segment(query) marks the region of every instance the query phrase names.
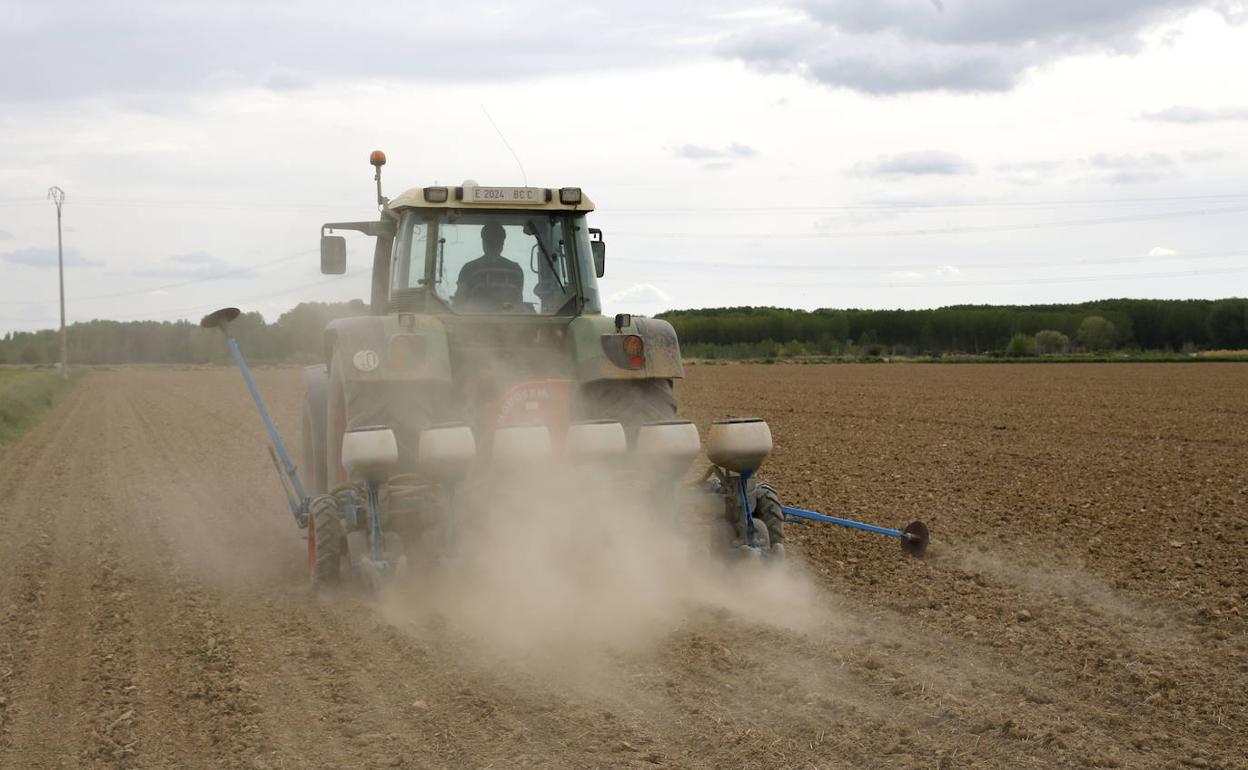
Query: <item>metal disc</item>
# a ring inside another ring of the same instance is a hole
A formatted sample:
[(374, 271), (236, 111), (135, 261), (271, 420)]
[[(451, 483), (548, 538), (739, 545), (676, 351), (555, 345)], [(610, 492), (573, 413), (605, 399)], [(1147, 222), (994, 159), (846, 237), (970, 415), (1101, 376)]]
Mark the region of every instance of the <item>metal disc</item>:
[(208, 328), (217, 328), (236, 319), (240, 314), (240, 309), (233, 307), (226, 307), (213, 312), (203, 317), (200, 323), (201, 327)]
[(915, 521), (908, 525), (902, 532), (913, 536), (910, 538), (901, 538), (901, 548), (905, 554), (919, 558), (923, 556), (929, 542), (929, 532), (927, 527), (922, 521)]

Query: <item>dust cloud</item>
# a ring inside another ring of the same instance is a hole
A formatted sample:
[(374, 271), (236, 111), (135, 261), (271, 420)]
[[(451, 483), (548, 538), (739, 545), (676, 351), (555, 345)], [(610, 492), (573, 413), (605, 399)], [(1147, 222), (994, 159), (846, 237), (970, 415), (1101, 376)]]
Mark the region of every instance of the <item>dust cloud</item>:
[(823, 619), (814, 587), (793, 564), (772, 564), (730, 554), (715, 535), (715, 516), (695, 513), (680, 497), (678, 484), (648, 484), (638, 469), (603, 466), (567, 466), (557, 459), (554, 469), (513, 469), (462, 489), (458, 558), (422, 578), (388, 592), (380, 603), (384, 617), (395, 623), (440, 624), (482, 654), (566, 667), (589, 666), (603, 654), (644, 653), (707, 608), (738, 615), (742, 620), (795, 630), (813, 627)]

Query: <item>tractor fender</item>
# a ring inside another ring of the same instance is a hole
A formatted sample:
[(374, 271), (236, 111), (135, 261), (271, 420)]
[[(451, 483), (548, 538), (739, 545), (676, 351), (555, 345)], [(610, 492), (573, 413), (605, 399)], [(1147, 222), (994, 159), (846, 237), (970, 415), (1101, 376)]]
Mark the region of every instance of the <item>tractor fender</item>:
[[(633, 316), (629, 325), (616, 329), (613, 319), (600, 316), (582, 316), (572, 320), (570, 327), (571, 336), (575, 350), (578, 378), (582, 382), (613, 380), (679, 379), (685, 377), (677, 335), (672, 325), (664, 320)], [(629, 364), (629, 357), (624, 351), (624, 340), (633, 335), (641, 337), (644, 348), (643, 365), (635, 370)]]
[(327, 365), (330, 371), (337, 371), (346, 383), (377, 381), (450, 381), (451, 377), (447, 335), (442, 323), (436, 317), (411, 313), (400, 313), (384, 316), (366, 316), (337, 319), (326, 327), (324, 340)]

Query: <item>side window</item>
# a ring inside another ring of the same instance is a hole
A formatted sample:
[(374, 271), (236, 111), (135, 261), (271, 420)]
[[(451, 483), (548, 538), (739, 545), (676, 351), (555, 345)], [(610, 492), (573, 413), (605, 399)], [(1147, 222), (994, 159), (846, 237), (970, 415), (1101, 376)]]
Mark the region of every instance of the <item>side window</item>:
[(428, 233), (431, 227), (428, 223), (417, 221), (411, 226), (407, 236), (406, 244), (400, 242), (401, 247), (406, 246), (407, 258), (397, 260), (399, 267), (404, 273), (396, 275), (392, 285), (413, 289), (423, 285), (425, 274), (426, 255), (428, 246)]

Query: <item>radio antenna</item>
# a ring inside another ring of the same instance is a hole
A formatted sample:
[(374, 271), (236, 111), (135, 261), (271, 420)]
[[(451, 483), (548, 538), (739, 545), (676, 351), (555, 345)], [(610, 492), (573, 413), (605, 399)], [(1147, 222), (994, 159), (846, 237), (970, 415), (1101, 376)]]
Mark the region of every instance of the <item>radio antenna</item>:
[(528, 187), (527, 174), (520, 159), (495, 122), (483, 103), (480, 107), (487, 119), (498, 135), (500, 139), (511, 154), (515, 160), (520, 170), (525, 187)]

